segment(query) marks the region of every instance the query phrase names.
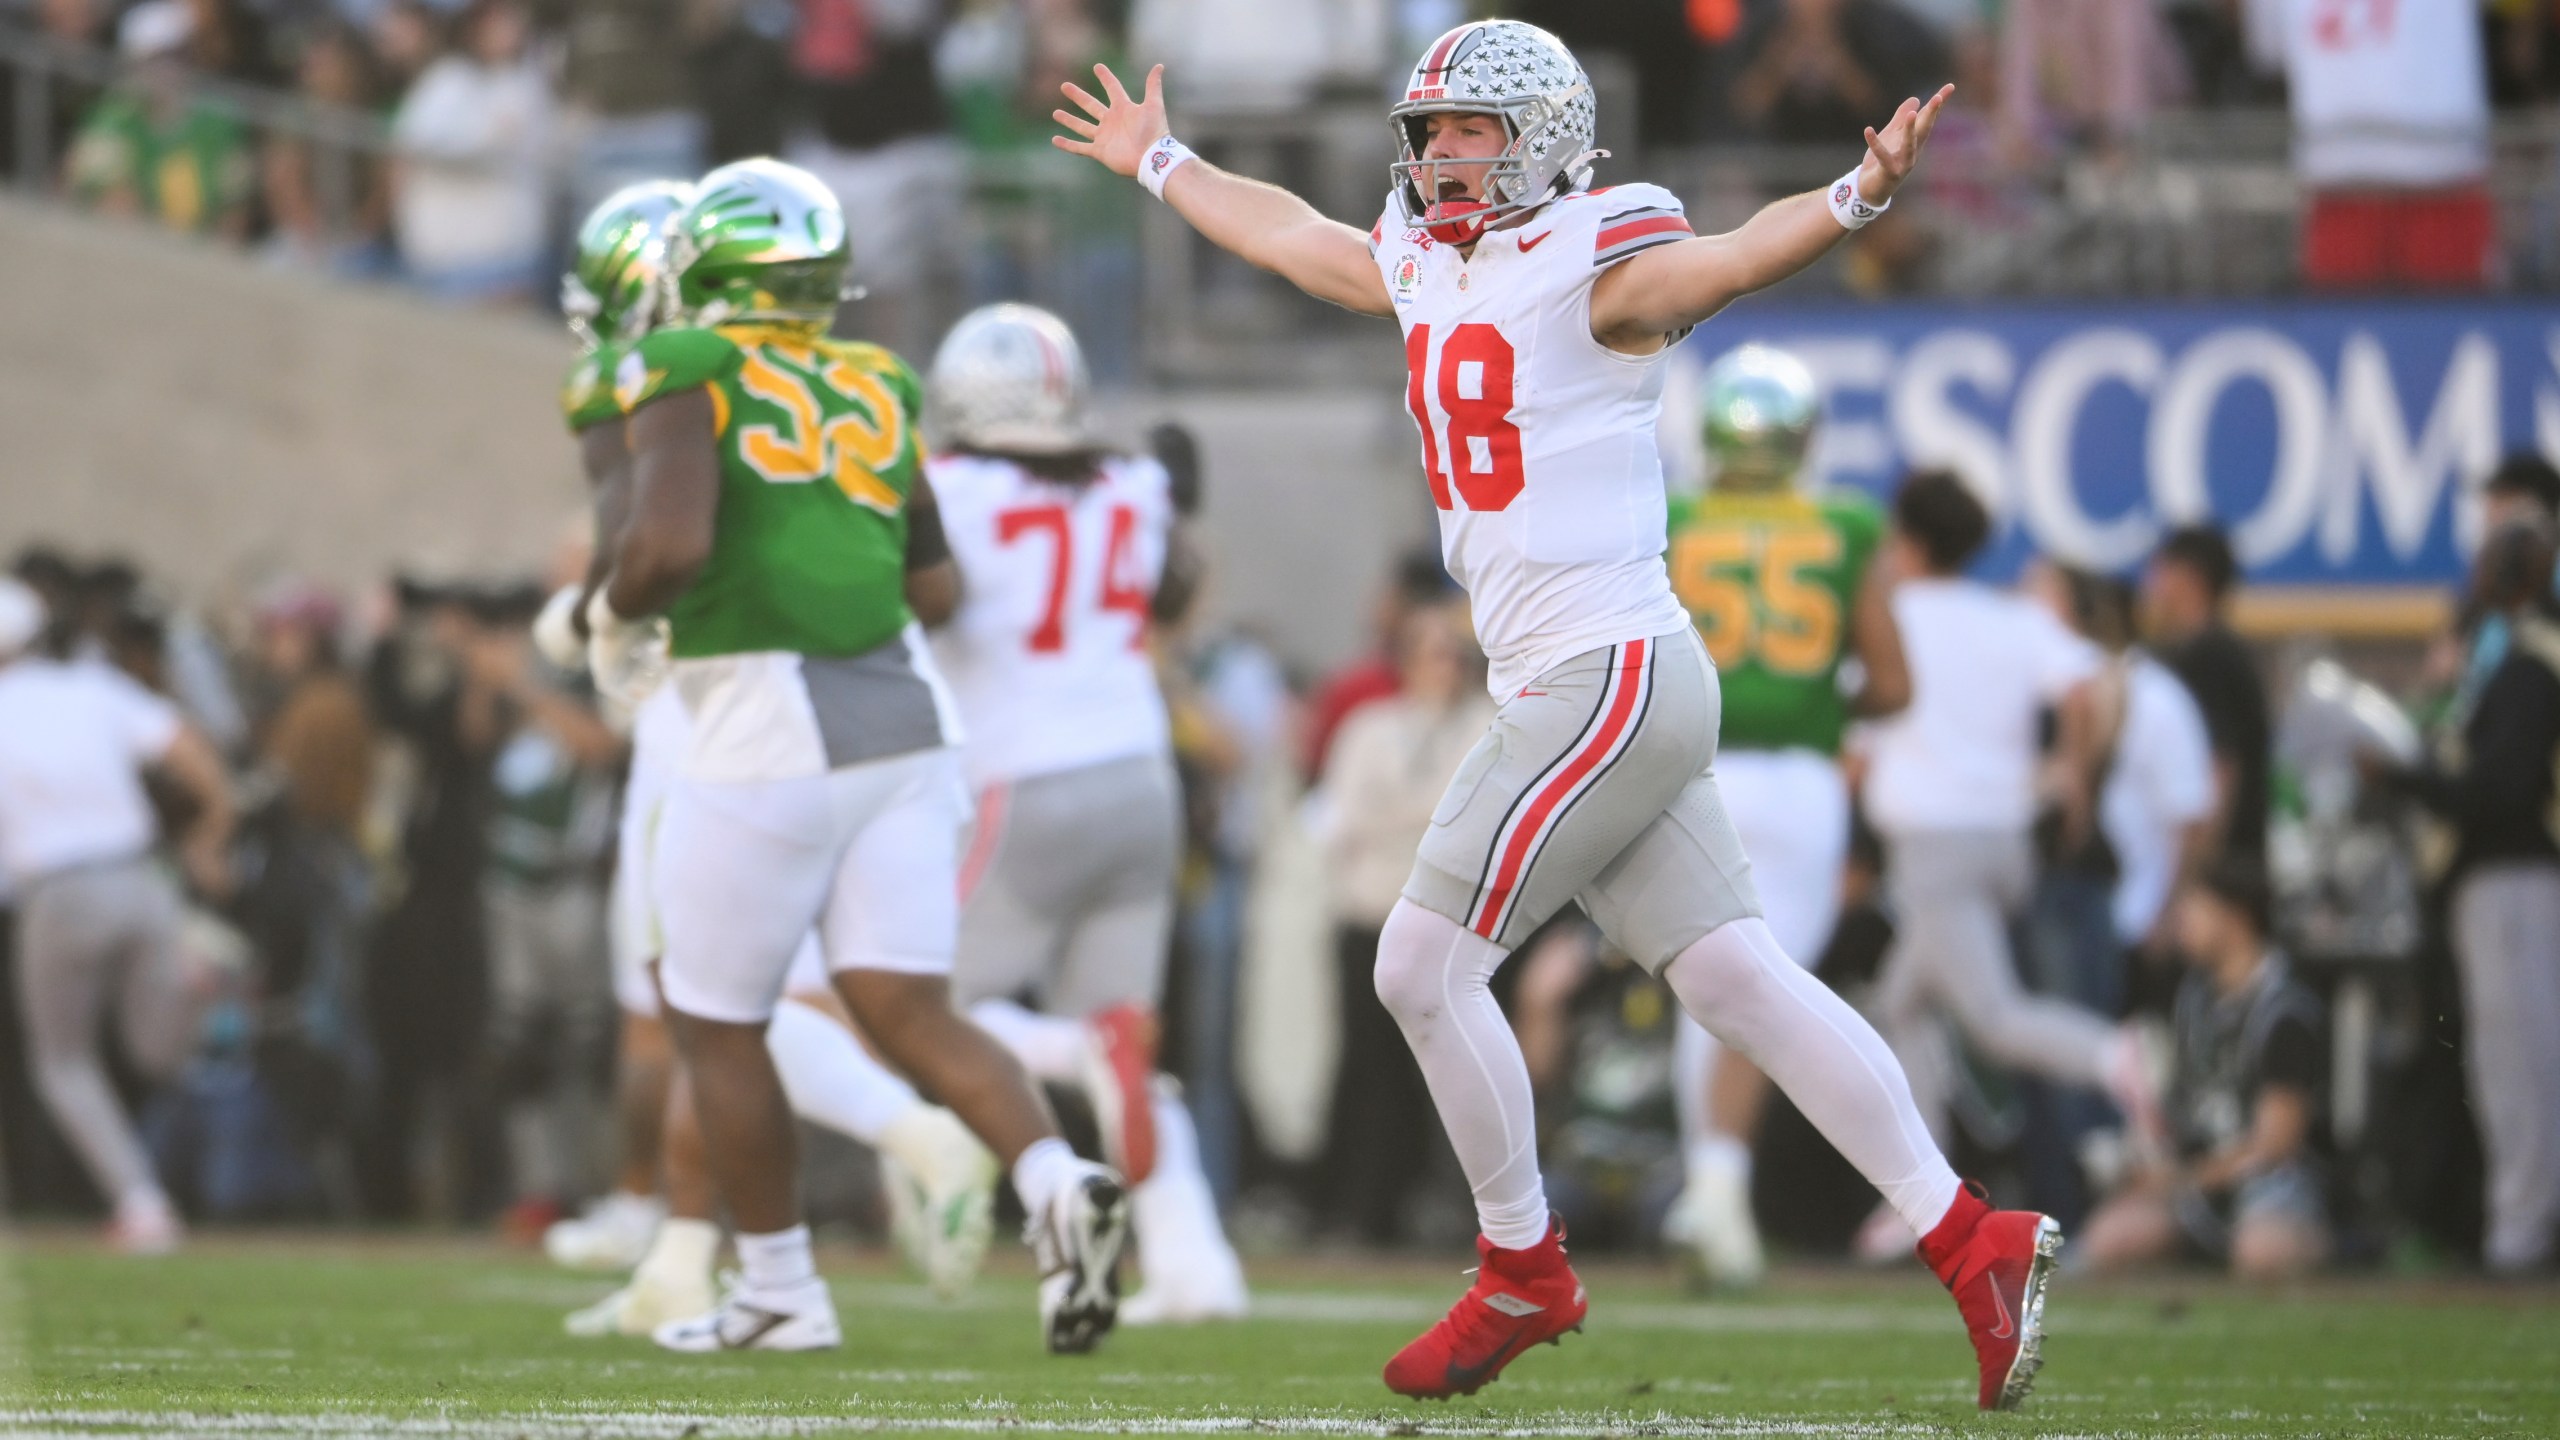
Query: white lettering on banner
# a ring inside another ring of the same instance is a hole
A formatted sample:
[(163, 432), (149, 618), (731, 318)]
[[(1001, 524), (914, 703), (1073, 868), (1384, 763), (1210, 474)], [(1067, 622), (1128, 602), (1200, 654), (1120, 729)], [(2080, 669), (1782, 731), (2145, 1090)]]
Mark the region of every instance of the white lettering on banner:
[(2454, 487), (2454, 536), (2457, 547), (2467, 554), (2478, 540), (2477, 485), (2497, 463), (2500, 446), (2497, 351), (2479, 332), (2466, 333), (2455, 347), (2414, 447), (2381, 341), (2367, 331), (2349, 335), (2340, 354), (2334, 424), (2330, 437), (2320, 541), (2323, 558), (2342, 565), (2357, 551), (2363, 481), (2368, 479), (2385, 544), (2395, 558), (2406, 560), (2418, 553), (2448, 487)]
[(2030, 372), (2020, 391), (2011, 426), (2013, 466), (2026, 525), (2039, 548), (2069, 561), (2109, 571), (2138, 561), (2155, 544), (2159, 527), (2140, 507), (2102, 522), (2086, 513), (2073, 486), (2071, 453), (2076, 424), (2090, 394), (2101, 384), (2116, 381), (2148, 396), (2166, 368), (2160, 347), (2148, 336), (2127, 329), (2101, 328), (2074, 334), (2052, 346)]
[(2246, 517), (2225, 517), (2238, 560), (2249, 567), (2278, 558), (2299, 544), (2320, 512), (2322, 440), (2328, 414), (2326, 385), (2316, 365), (2293, 341), (2274, 331), (2253, 327), (2210, 332), (2178, 357), (2154, 405), (2147, 435), (2150, 488), (2158, 516), (2172, 525), (2211, 518), (2209, 435), (2212, 417), (2226, 392), (2237, 380), (2254, 379), (2266, 388), (2275, 407), (2276, 455), (2264, 500)]
[[(2427, 555), (2449, 506), (2453, 550), (2468, 555), (2480, 540), (2479, 484), (2507, 447), (2500, 342), (2492, 329), (2458, 331), (2440, 369), (2421, 361), (2394, 378), (2391, 331), (2348, 330), (2334, 351), (2263, 323), (2207, 328), (2174, 352), (2147, 331), (2120, 324), (2065, 331), (2023, 363), (2020, 342), (1991, 324), (1919, 331), (1904, 349), (1879, 336), (1848, 331), (1773, 338), (1805, 360), (1822, 392), (1826, 417), (1806, 469), (1809, 486), (1856, 484), (1887, 493), (1910, 468), (1944, 465), (1966, 479), (2002, 524), (2020, 524), (2037, 549), (2089, 566), (2118, 569), (2141, 560), (2165, 526), (2213, 515), (2227, 528), (2244, 567), (2317, 565), (2380, 578)], [(2542, 452), (2560, 464), (2560, 325), (2545, 331), (2548, 366), (2517, 392), (2531, 412), (2517, 417)], [(2082, 433), (2094, 396), (2114, 385), (2129, 390), (2148, 415), (2130, 435), (2119, 405), (2106, 406), (2105, 441)], [(2237, 387), (2264, 390), (2272, 415), (2255, 410), (2215, 423)], [(2233, 449), (2273, 455), (2264, 477), (2236, 470)], [(2096, 474), (2074, 471), (2074, 449), (2103, 450)], [(2105, 515), (2092, 513), (2091, 489), (2103, 485)], [(2143, 477), (2130, 493), (2116, 477), (2129, 469)], [(2246, 443), (2217, 448), (2216, 431)], [(2416, 353), (2442, 354), (2430, 339)]]
[[(2539, 451), (2556, 465), (2560, 465), (2560, 389), (2546, 384), (2537, 383), (2534, 396), (2535, 441)], [(2546, 351), (2555, 373), (2560, 373), (2560, 328), (2547, 333)]]
[(1959, 383), (1991, 402), (2006, 398), (2016, 381), (2017, 364), (2012, 348), (1995, 336), (1980, 331), (1952, 330), (1933, 333), (1914, 345), (1898, 366), (1887, 404), (1891, 427), (1902, 454), (1913, 467), (1946, 466), (1968, 480), (1997, 519), (2004, 519), (2015, 509), (2017, 498), (2010, 474), (2008, 444), (1997, 428), (1955, 404), (1953, 391)]
[(1826, 422), (1819, 427), (1806, 466), (1805, 485), (1817, 491), (1859, 475), (1893, 475), (1897, 452), (1894, 437), (1885, 426), (1873, 421), (1829, 418), (1839, 414), (1835, 399), (1843, 393), (1883, 394), (1893, 374), (1894, 356), (1890, 343), (1868, 336), (1810, 338), (1785, 342), (1785, 347), (1807, 366), (1821, 391)]

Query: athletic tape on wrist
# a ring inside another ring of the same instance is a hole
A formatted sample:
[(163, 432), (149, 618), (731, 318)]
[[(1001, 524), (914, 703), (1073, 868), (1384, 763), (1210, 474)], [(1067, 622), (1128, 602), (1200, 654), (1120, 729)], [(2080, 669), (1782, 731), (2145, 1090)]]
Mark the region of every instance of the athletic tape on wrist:
[(1165, 185), (1171, 173), (1187, 162), (1196, 158), (1196, 154), (1172, 135), (1166, 134), (1151, 146), (1138, 167), (1136, 178), (1155, 198), (1162, 199)]
[(1854, 169), (1828, 189), (1827, 198), (1831, 212), (1845, 229), (1854, 231), (1862, 228), (1890, 208), (1891, 199), (1880, 205), (1871, 204), (1862, 197), (1859, 187), (1859, 169)]

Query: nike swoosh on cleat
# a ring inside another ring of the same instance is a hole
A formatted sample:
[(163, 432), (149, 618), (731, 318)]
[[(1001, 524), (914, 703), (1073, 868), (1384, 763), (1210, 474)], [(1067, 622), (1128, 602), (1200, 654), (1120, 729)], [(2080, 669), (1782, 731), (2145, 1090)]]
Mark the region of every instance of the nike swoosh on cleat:
[(2000, 1315), (2000, 1327), (1991, 1332), (1989, 1338), (1996, 1340), (2008, 1340), (2015, 1334), (2014, 1320), (1997, 1281), (1986, 1277), (1995, 1306)]
[(725, 1331), (714, 1327), (723, 1348), (730, 1349), (747, 1349), (764, 1335), (789, 1322), (794, 1317), (755, 1307), (740, 1305), (733, 1307), (734, 1313), (755, 1317), (759, 1323), (744, 1335), (733, 1337)]
[(1451, 1360), (1444, 1371), (1444, 1385), (1457, 1393), (1471, 1393), (1485, 1382), (1489, 1372), (1497, 1371), (1519, 1347), (1527, 1332), (1525, 1328), (1514, 1332), (1487, 1360), (1473, 1367), (1465, 1367)]

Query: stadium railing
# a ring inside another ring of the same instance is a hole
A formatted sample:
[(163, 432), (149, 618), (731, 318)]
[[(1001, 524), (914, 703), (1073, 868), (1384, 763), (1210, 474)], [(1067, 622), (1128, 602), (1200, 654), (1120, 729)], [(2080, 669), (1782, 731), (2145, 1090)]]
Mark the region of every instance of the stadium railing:
[[(2300, 219), (2309, 195), (2292, 168), (2292, 125), (2283, 110), (2202, 110), (2161, 113), (2132, 141), (2104, 155), (2078, 154), (2016, 169), (1993, 165), (1986, 125), (1949, 126), (1897, 230), (1882, 226), (1782, 288), (1779, 296), (1934, 299), (2159, 297), (2261, 299), (2299, 292)], [(1398, 357), (1392, 346), (1346, 344), (1367, 326), (1211, 252), (1172, 216), (1149, 216), (1144, 272), (1150, 360), (1159, 373), (1192, 377), (1337, 379), (1369, 370), (1392, 376)], [(1185, 141), (1222, 162), (1302, 188), (1332, 215), (1365, 222), (1383, 201), (1391, 154), (1373, 102), (1287, 112), (1185, 116)], [(2537, 295), (2560, 291), (2560, 110), (2503, 115), (2493, 128), (2489, 187), (2497, 207), (2503, 290)], [(1614, 176), (1642, 175), (1681, 194), (1700, 233), (1737, 226), (1767, 200), (1837, 179), (1848, 147), (1733, 144), (1651, 151), (1610, 165)]]
[[(325, 220), (334, 229), (344, 227), (358, 204), (357, 166), (365, 157), (388, 156), (392, 148), (388, 121), (372, 113), (318, 103), (295, 94), (192, 74), (186, 81), (191, 97), (235, 115), (256, 137), (285, 136), (309, 143), (317, 160), (314, 182)], [(69, 137), (56, 134), (56, 96), (67, 91), (94, 94), (119, 82), (128, 68), (109, 50), (70, 44), (41, 33), (0, 24), (0, 64), (12, 79), (12, 153), (1, 157), (11, 183), (24, 190), (49, 193), (58, 185), (55, 156)]]

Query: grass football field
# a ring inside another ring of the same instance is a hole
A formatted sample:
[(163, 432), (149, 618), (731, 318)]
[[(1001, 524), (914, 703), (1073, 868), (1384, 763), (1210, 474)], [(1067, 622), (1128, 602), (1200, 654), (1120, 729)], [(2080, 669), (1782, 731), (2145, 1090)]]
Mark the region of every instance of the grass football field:
[(1255, 1319), (1182, 1331), (1121, 1331), (1092, 1357), (1051, 1359), (1038, 1347), (1027, 1263), (1007, 1254), (968, 1298), (944, 1305), (875, 1256), (825, 1255), (848, 1335), (842, 1351), (815, 1355), (665, 1356), (640, 1341), (576, 1341), (561, 1333), (560, 1315), (608, 1285), (466, 1240), (218, 1236), (167, 1262), (121, 1260), (68, 1233), (36, 1233), (7, 1253), (0, 1365), (0, 1436), (391, 1436), (542, 1440), (993, 1432), (1134, 1434), (1898, 1436), (1985, 1435), (2560, 1436), (2560, 1291), (2348, 1280), (2259, 1294), (2207, 1279), (2102, 1285), (2064, 1276), (2053, 1295), (2046, 1372), (2026, 1411), (1984, 1418), (1972, 1411), (1969, 1354), (1949, 1303), (1921, 1273), (1787, 1272), (1750, 1300), (1696, 1301), (1644, 1266), (1588, 1265), (1595, 1306), (1587, 1334), (1530, 1354), (1477, 1398), (1426, 1407), (1387, 1394), (1375, 1378), (1381, 1361), (1459, 1292), (1458, 1266), (1325, 1258), (1260, 1262)]

